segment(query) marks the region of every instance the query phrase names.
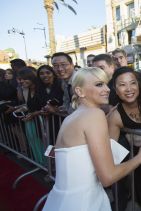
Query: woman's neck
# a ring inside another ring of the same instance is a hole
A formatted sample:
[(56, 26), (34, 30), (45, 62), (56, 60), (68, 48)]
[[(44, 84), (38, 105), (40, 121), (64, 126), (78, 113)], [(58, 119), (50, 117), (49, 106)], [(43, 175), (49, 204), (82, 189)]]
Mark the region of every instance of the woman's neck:
[(79, 107), (82, 108), (100, 108), (100, 104), (99, 106), (93, 103), (86, 101), (82, 101), (84, 102), (80, 102)]
[(45, 85), (46, 88), (51, 88), (52, 84), (50, 83), (46, 84)]
[(136, 122), (141, 122), (141, 115), (139, 109), (137, 101), (136, 103), (129, 105), (127, 105), (123, 103), (123, 107), (126, 112), (131, 119)]
[(131, 109), (129, 110), (138, 109), (138, 104), (136, 100), (135, 102), (131, 103), (126, 104), (128, 103), (122, 103), (123, 107), (128, 110)]

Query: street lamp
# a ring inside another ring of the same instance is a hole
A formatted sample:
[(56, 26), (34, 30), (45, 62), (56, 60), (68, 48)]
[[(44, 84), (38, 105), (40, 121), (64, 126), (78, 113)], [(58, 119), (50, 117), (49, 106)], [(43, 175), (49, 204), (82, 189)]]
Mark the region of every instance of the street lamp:
[[(48, 50), (47, 47), (46, 34), (46, 28), (44, 27), (36, 27), (32, 29), (37, 30), (42, 30), (44, 35), (44, 39), (46, 52), (46, 54)], [(47, 56), (43, 56), (47, 59), (47, 63), (49, 66), (50, 62), (50, 55), (45, 55)], [(43, 26), (43, 24), (37, 23), (39, 25)]]
[[(36, 27), (32, 29), (37, 30), (42, 30), (44, 34), (45, 47), (47, 49), (46, 34), (46, 30), (45, 27), (39, 28), (41, 27)], [(41, 23), (40, 25), (42, 25)]]
[(25, 33), (24, 32), (14, 28), (14, 26), (12, 29), (8, 30), (8, 34), (12, 34), (10, 33), (14, 34), (17, 33), (21, 35), (22, 35), (24, 41), (25, 53), (26, 59), (28, 62), (27, 50), (25, 38)]

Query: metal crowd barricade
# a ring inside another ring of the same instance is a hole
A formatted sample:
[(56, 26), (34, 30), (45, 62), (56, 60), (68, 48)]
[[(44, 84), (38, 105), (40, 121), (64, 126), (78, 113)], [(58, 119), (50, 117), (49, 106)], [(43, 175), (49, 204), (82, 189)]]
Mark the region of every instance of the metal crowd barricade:
[[(130, 146), (131, 150), (130, 154), (130, 158), (133, 158), (134, 156), (133, 145), (134, 147), (134, 139), (135, 135), (141, 136), (141, 130), (139, 129), (133, 129), (126, 128), (122, 129), (123, 133), (124, 131), (125, 133), (130, 135), (130, 141), (131, 139)], [(131, 208), (130, 210), (135, 211), (136, 211), (135, 204), (135, 192), (134, 177), (134, 171), (132, 171), (131, 174), (131, 205), (132, 203)], [(118, 186), (119, 185), (115, 184), (116, 185), (115, 190), (115, 211), (121, 211), (118, 208), (118, 193), (117, 195), (118, 190)]]
[(44, 156), (45, 151), (48, 145), (53, 144), (55, 144), (55, 140), (62, 121), (63, 116), (56, 114), (57, 115), (42, 116), (38, 116), (33, 119), (29, 121), (23, 121), (22, 119), (16, 118), (11, 115), (8, 114), (8, 115), (1, 112), (0, 115), (0, 146), (12, 152), (21, 158), (25, 159), (27, 161), (35, 166), (36, 168), (19, 176), (16, 180), (13, 185), (13, 188), (15, 188), (17, 184), (21, 179), (30, 174), (36, 172), (40, 170), (44, 170), (47, 174), (50, 179), (54, 180), (55, 169), (53, 169), (52, 161)]
[[(54, 146), (55, 144), (57, 135), (63, 120), (66, 116), (65, 114), (61, 114), (57, 113), (53, 115), (51, 115), (46, 119), (47, 118), (43, 119), (46, 121), (45, 126), (46, 126), (46, 130), (44, 131), (50, 131), (48, 139), (50, 140), (50, 143), (49, 142), (48, 147), (50, 144), (53, 145)], [(50, 157), (48, 157), (48, 166), (49, 174), (51, 179), (55, 180), (54, 176), (55, 172), (55, 160)], [(35, 205), (35, 206), (33, 210), (34, 211), (38, 211), (41, 204), (47, 199), (48, 195), (49, 194), (46, 194), (44, 195), (39, 199)]]

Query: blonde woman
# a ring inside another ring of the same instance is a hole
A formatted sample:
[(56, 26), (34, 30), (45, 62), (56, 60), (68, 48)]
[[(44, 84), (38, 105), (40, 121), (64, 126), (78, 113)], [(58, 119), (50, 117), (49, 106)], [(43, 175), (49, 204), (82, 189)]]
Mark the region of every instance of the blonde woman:
[(109, 186), (130, 172), (141, 164), (141, 152), (131, 160), (125, 163), (119, 164), (123, 158), (127, 155), (128, 151), (112, 139), (110, 143), (107, 122), (104, 112), (99, 108), (103, 104), (108, 104), (109, 90), (107, 86), (108, 79), (106, 73), (102, 70), (98, 68), (88, 68), (84, 69), (82, 68), (77, 71), (73, 77), (72, 86), (74, 93), (72, 104), (77, 109), (64, 120), (59, 132), (55, 148), (56, 168), (56, 179), (55, 184), (49, 195), (44, 207), (42, 211), (111, 211), (109, 200), (104, 190), (103, 186), (105, 187)]

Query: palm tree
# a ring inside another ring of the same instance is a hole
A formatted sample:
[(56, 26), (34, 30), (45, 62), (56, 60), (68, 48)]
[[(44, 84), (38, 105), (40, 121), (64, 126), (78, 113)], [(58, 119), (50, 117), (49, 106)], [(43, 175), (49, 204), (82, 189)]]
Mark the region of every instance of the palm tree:
[[(48, 22), (48, 24), (49, 38), (51, 53), (51, 55), (56, 52), (56, 45), (55, 40), (54, 25), (53, 18), (54, 6), (58, 9), (59, 9), (58, 5), (55, 0), (44, 0), (44, 6), (47, 12)], [(68, 4), (65, 3), (65, 0), (59, 0), (61, 4), (62, 3), (65, 6), (69, 8), (75, 15), (76, 13), (76, 12), (73, 8), (73, 7)], [(76, 3), (78, 2), (76, 0), (72, 0)]]

